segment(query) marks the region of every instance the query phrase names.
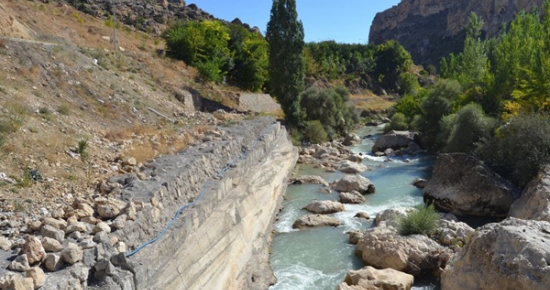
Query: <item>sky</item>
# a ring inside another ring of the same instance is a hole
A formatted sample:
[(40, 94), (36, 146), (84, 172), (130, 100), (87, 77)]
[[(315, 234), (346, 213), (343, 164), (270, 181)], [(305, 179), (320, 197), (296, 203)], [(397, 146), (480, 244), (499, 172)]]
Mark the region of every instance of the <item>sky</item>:
[[(368, 40), (368, 33), (374, 17), (377, 12), (381, 12), (399, 3), (401, 0), (345, 0), (341, 1), (317, 0), (296, 0), (298, 13), (298, 18), (303, 22), (306, 42), (317, 42), (331, 40), (341, 43), (355, 43), (366, 44)], [(195, 3), (198, 7), (220, 19), (231, 21), (238, 17), (243, 23), (247, 23), (252, 27), (257, 26), (265, 36), (266, 30), (270, 15), (272, 0), (186, 0), (187, 4)]]

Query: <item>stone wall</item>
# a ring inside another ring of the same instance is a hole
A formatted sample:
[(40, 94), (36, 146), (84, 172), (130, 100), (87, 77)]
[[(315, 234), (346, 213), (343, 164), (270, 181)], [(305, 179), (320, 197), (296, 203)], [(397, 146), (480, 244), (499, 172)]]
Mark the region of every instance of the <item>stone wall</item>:
[[(95, 277), (103, 277), (102, 281), (90, 289), (104, 289), (106, 284), (125, 289), (266, 289), (274, 280), (268, 262), (268, 247), (273, 219), (286, 188), (287, 179), (297, 161), (297, 151), (288, 139), (285, 129), (270, 118), (261, 118), (247, 122), (237, 128), (229, 129), (228, 140), (216, 143), (209, 142), (180, 154), (159, 159), (152, 165), (148, 174), (153, 178), (143, 181), (135, 181), (123, 191), (122, 196), (131, 200), (144, 203), (144, 209), (139, 212), (135, 221), (129, 221), (118, 234), (131, 249), (156, 236), (171, 219), (178, 208), (198, 198), (204, 185), (209, 182), (200, 200), (193, 206), (184, 210), (164, 236), (129, 258), (119, 255), (109, 257), (109, 245), (100, 246), (98, 251), (104, 251), (108, 267), (96, 267)], [(233, 165), (220, 177), (216, 175), (231, 161)], [(248, 152), (241, 159), (233, 160), (244, 151)]]

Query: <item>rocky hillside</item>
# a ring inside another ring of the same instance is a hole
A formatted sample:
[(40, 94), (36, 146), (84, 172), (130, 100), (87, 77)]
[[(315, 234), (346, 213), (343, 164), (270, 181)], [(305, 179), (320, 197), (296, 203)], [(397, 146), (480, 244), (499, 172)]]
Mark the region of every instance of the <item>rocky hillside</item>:
[(452, 52), (456, 52), (462, 50), (465, 33), (465, 28), (469, 14), (473, 11), (481, 17), (485, 23), (483, 30), (487, 38), (497, 35), (503, 23), (510, 22), (518, 11), (524, 10), (528, 11), (535, 7), (540, 7), (544, 0), (468, 0), (464, 1), (444, 0), (403, 0), (398, 5), (376, 15), (370, 30), (369, 43), (378, 44), (390, 39), (394, 39), (400, 42), (411, 54), (415, 62), (425, 65), (430, 64), (438, 65), (441, 58)]

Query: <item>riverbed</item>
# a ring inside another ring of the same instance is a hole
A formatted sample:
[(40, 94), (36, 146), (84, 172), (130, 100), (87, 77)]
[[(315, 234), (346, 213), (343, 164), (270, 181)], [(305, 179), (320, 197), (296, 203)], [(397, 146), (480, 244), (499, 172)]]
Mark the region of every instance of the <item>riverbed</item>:
[[(417, 178), (428, 178), (435, 159), (430, 155), (390, 157), (375, 157), (370, 152), (375, 140), (381, 133), (382, 127), (367, 127), (357, 132), (359, 136), (371, 136), (364, 139), (360, 145), (349, 148), (356, 153), (361, 153), (367, 157), (362, 162), (371, 169), (361, 174), (373, 181), (377, 192), (366, 196), (366, 203), (354, 205), (346, 204), (345, 211), (331, 215), (342, 222), (342, 226), (298, 230), (292, 229), (293, 222), (299, 217), (309, 213), (301, 208), (315, 200), (338, 200), (338, 192), (325, 193), (320, 185), (290, 185), (287, 190), (281, 211), (274, 226), (276, 232), (271, 248), (271, 263), (278, 282), (269, 290), (318, 290), (322, 289), (333, 290), (342, 282), (348, 270), (363, 268), (365, 264), (354, 255), (355, 245), (348, 244), (348, 231), (356, 229), (364, 230), (372, 226), (372, 222), (377, 213), (388, 208), (418, 205), (422, 203), (421, 190), (410, 184)], [(310, 165), (297, 165), (297, 175), (320, 175), (329, 182), (343, 178), (344, 172), (326, 172), (322, 169), (317, 169)], [(415, 280), (414, 290), (426, 290), (439, 289), (433, 279)], [(373, 218), (369, 221), (353, 217), (359, 212), (366, 212)]]

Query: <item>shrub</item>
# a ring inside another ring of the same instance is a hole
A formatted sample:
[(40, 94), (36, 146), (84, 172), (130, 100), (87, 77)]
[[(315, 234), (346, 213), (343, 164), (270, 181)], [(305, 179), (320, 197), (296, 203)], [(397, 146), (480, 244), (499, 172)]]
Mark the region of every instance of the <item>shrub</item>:
[(304, 138), (308, 141), (312, 143), (318, 144), (323, 142), (327, 140), (328, 137), (326, 132), (323, 126), (319, 120), (316, 120), (312, 121), (308, 121), (304, 133)]
[(80, 155), (82, 160), (83, 160), (87, 159), (88, 155), (87, 149), (89, 144), (87, 139), (83, 139), (78, 142), (77, 151)]
[(384, 129), (384, 133), (388, 133), (389, 131), (396, 130), (407, 130), (409, 126), (406, 121), (405, 115), (401, 113), (395, 113), (392, 117), (390, 123), (386, 125)]
[(537, 175), (542, 165), (550, 163), (550, 117), (547, 112), (540, 114), (534, 114), (522, 115), (514, 118), (504, 125), (497, 129), (495, 136), (485, 139), (481, 147), (477, 150), (477, 154), (491, 167), (502, 176), (509, 179), (522, 188)]
[(468, 105), (467, 105), (458, 112), (457, 116), (448, 139), (446, 147), (444, 149), (445, 152), (462, 152), (470, 154), (474, 153), (477, 143), (482, 139), (491, 136), (496, 124), (495, 120), (489, 117), (486, 117), (480, 105), (473, 103)]
[(411, 73), (407, 72), (403, 72), (405, 73), (401, 73), (398, 77), (398, 88), (397, 92), (402, 95), (409, 94), (415, 94), (419, 88), (420, 86), (417, 77)]
[(417, 234), (428, 235), (434, 232), (437, 228), (440, 217), (433, 204), (427, 206), (423, 205), (418, 207), (412, 212), (411, 212), (406, 216), (399, 220), (398, 229), (399, 234), (404, 236), (413, 235)]

